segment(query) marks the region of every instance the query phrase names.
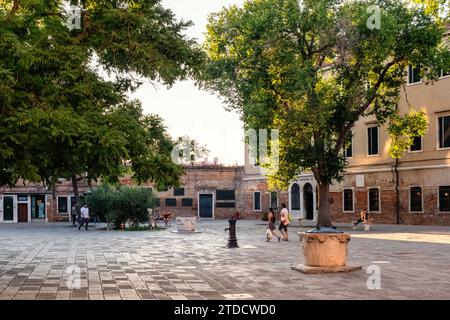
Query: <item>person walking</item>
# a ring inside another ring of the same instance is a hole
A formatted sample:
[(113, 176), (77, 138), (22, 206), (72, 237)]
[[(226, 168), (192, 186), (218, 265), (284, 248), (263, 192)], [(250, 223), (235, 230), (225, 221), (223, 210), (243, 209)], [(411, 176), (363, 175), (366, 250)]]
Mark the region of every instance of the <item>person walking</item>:
[(71, 210), (71, 214), (72, 226), (76, 226), (77, 218), (77, 205), (75, 201), (72, 205)]
[(282, 209), (280, 213), (280, 224), (278, 229), (281, 233), (283, 236), (283, 241), (288, 241), (288, 226), (290, 222), (289, 217), (289, 213), (287, 208), (286, 207), (285, 203), (282, 203), (281, 206)]
[(355, 227), (361, 223), (366, 223), (364, 222), (368, 221), (368, 214), (366, 209), (364, 208), (360, 213), (360, 218), (352, 225)]
[(86, 204), (84, 204), (84, 205), (81, 209), (81, 221), (82, 221), (78, 228), (80, 230), (83, 225), (85, 225), (85, 230), (88, 231), (89, 215), (89, 210)]
[(276, 227), (275, 226), (276, 220), (276, 216), (274, 212), (273, 208), (269, 208), (268, 219), (267, 232), (266, 230), (267, 237), (266, 241), (269, 242), (271, 241), (272, 237), (277, 237), (278, 239), (278, 241), (280, 241), (282, 237), (281, 235), (279, 236), (275, 234)]

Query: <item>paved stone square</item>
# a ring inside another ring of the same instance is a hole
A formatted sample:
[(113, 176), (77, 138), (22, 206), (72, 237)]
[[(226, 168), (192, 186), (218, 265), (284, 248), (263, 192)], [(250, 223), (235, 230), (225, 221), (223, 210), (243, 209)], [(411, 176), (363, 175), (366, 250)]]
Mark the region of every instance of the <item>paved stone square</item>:
[[(363, 270), (345, 274), (329, 274), (307, 275), (291, 270), (291, 266), (304, 262), (297, 233), (307, 229), (299, 227), (290, 227), (290, 242), (265, 242), (265, 224), (260, 221), (241, 220), (237, 222), (238, 249), (226, 249), (228, 222), (223, 220), (199, 222), (198, 229), (202, 233), (188, 234), (177, 234), (169, 230), (149, 232), (104, 231), (92, 229), (88, 232), (71, 227), (66, 223), (28, 224), (0, 224), (0, 299), (173, 299), (177, 300), (194, 299), (450, 299), (450, 227), (434, 227), (375, 225), (372, 231), (367, 232), (342, 229), (352, 234), (349, 250), (349, 264), (363, 266)], [(367, 268), (375, 264), (381, 269), (381, 289), (368, 290), (367, 283), (369, 276)], [(79, 270), (81, 278), (74, 277)]]

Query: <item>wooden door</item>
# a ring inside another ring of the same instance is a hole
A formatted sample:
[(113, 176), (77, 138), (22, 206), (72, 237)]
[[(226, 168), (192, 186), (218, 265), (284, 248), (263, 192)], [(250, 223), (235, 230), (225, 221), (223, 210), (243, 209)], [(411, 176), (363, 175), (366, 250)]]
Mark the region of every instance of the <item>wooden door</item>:
[(24, 223), (28, 222), (28, 205), (25, 203), (19, 203), (18, 206), (18, 222), (20, 223)]

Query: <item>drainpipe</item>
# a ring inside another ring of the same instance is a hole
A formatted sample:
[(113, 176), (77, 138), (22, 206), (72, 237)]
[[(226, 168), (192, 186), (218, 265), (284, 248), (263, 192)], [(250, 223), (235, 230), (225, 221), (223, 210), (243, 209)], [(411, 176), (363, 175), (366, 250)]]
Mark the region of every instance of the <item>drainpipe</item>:
[(397, 157), (395, 164), (396, 183), (396, 211), (397, 225), (401, 224), (400, 223), (400, 202), (399, 183), (399, 173), (398, 168), (399, 164), (399, 160)]

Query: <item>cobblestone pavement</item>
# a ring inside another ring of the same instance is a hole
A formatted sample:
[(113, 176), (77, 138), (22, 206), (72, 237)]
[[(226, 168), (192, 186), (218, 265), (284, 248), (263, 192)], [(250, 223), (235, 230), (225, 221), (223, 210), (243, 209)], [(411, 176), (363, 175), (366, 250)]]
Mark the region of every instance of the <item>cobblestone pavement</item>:
[[(306, 275), (290, 269), (303, 261), (297, 233), (306, 229), (298, 227), (290, 227), (290, 242), (264, 242), (265, 226), (261, 221), (237, 221), (239, 249), (224, 248), (227, 242), (226, 221), (199, 221), (198, 229), (201, 233), (189, 234), (174, 233), (169, 230), (149, 232), (104, 231), (92, 229), (88, 232), (71, 227), (66, 223), (0, 225), (0, 299), (250, 299), (450, 299), (450, 227), (431, 227), (376, 225), (371, 232), (348, 230), (352, 235), (349, 250), (349, 265), (363, 265), (363, 270), (345, 274)], [(381, 289), (369, 290), (367, 286), (368, 277), (367, 268), (376, 264), (381, 270)], [(77, 283), (72, 276), (79, 271), (82, 279)], [(71, 290), (72, 286), (78, 284), (80, 288)]]

